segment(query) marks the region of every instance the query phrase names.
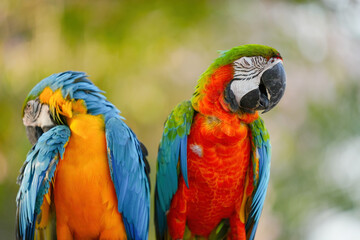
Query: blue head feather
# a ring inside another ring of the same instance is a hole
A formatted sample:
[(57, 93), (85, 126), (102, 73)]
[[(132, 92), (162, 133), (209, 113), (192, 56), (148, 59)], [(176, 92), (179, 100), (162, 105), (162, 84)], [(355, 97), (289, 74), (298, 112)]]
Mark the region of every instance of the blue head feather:
[(84, 100), (87, 109), (89, 114), (96, 115), (100, 114), (104, 116), (106, 121), (112, 117), (119, 117), (120, 112), (113, 104), (106, 100), (106, 97), (101, 93), (105, 93), (103, 92), (88, 79), (86, 73), (82, 72), (70, 71), (65, 72), (57, 73), (50, 76), (40, 81), (30, 92), (25, 102), (25, 103), (32, 99), (34, 99), (40, 95), (46, 87), (50, 87), (54, 91), (61, 89), (62, 95), (64, 99), (68, 98), (76, 100), (80, 99)]

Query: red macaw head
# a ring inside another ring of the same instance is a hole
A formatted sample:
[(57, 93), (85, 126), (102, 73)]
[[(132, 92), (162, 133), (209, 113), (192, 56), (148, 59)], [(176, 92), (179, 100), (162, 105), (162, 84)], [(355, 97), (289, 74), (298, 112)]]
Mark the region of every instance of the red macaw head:
[(280, 100), (284, 93), (286, 84), (286, 77), (281, 56), (278, 51), (270, 47), (252, 44), (240, 46), (227, 51), (222, 52), (221, 56), (216, 60), (200, 78), (194, 95), (192, 101), (194, 108), (199, 111), (199, 107), (204, 103), (201, 101), (207, 101), (207, 105), (211, 102), (216, 105), (215, 98), (209, 101), (205, 95), (219, 95), (219, 101), (221, 106), (230, 112), (239, 114), (246, 113), (253, 113), (259, 110), (266, 112), (272, 109)]

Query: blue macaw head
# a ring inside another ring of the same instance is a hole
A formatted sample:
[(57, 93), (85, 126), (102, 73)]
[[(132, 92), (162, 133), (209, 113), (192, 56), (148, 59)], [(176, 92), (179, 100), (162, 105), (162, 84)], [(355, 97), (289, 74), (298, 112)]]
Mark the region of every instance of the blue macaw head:
[(67, 71), (65, 72), (54, 74), (40, 81), (30, 92), (25, 101), (23, 109), (23, 124), (25, 125), (28, 138), (33, 145), (37, 142), (38, 138), (45, 132), (57, 125), (67, 125), (67, 120), (75, 115), (79, 113), (97, 115), (102, 114), (106, 121), (110, 117), (116, 115), (118, 116), (120, 112), (114, 105), (107, 101), (102, 91), (89, 80), (84, 72)]

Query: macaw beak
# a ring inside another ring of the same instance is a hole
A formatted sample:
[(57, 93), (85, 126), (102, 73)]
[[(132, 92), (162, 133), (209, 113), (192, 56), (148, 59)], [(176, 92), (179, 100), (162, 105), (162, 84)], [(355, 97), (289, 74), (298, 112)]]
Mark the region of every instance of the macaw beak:
[(43, 132), (42, 128), (35, 126), (27, 126), (26, 129), (26, 133), (29, 140), (32, 145), (35, 145), (40, 137), (44, 132)]
[(260, 98), (260, 106), (264, 108), (258, 110), (264, 110), (263, 113), (270, 111), (279, 102), (283, 95), (285, 90), (286, 84), (286, 76), (284, 68), (282, 62), (279, 62), (271, 68), (267, 70), (262, 74), (261, 79), (261, 83), (265, 89), (261, 89), (261, 85), (260, 88), (261, 93)]
[(280, 59), (277, 64), (266, 70), (265, 70), (260, 78), (260, 83), (258, 88), (252, 90), (245, 94), (241, 99), (239, 105), (243, 111), (252, 113), (256, 110), (263, 110), (263, 113), (270, 111), (280, 100), (284, 93), (286, 84), (286, 77), (282, 62)]

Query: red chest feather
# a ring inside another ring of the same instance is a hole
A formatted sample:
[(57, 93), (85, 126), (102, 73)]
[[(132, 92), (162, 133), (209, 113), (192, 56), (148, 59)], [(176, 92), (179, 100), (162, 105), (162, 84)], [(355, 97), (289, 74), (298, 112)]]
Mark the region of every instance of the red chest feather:
[[(215, 174), (227, 173), (225, 174), (228, 176), (218, 175), (219, 180), (233, 176), (238, 177), (242, 175), (240, 170), (247, 167), (249, 163), (250, 149), (250, 143), (249, 130), (247, 126), (239, 121), (230, 123), (223, 122), (213, 117), (206, 117), (198, 113), (194, 120), (188, 140), (188, 172), (196, 171), (200, 167), (205, 174), (207, 172)], [(232, 174), (234, 167), (237, 171), (233, 174)]]
[(195, 232), (199, 229), (203, 228), (202, 224), (211, 225), (216, 225), (223, 218), (227, 218), (234, 213), (236, 207), (241, 201), (244, 190), (246, 173), (248, 169), (250, 158), (250, 133), (247, 125), (242, 123), (237, 118), (232, 122), (227, 123), (215, 118), (197, 114), (194, 120), (188, 140), (188, 171), (189, 189), (187, 198), (188, 202), (188, 226)]

